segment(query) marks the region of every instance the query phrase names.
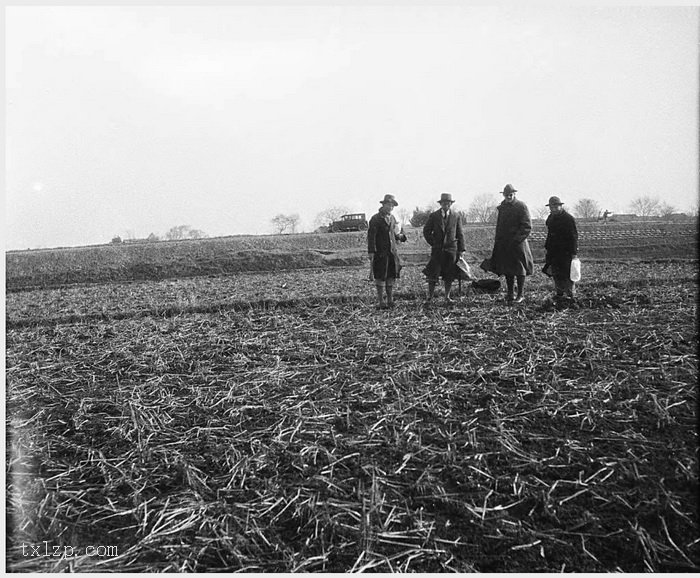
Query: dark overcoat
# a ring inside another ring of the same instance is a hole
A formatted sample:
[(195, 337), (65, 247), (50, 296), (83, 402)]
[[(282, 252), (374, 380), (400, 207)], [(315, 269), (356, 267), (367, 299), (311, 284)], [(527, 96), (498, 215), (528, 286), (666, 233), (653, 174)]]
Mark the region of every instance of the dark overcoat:
[(372, 268), (375, 280), (383, 281), (389, 278), (399, 278), (400, 274), (401, 264), (397, 249), (397, 241), (406, 241), (405, 235), (397, 234), (397, 220), (392, 214), (385, 215), (379, 211), (370, 219), (367, 233), (368, 253), (374, 253)]
[(457, 275), (456, 263), (458, 254), (465, 251), (465, 241), (460, 218), (454, 211), (450, 211), (445, 222), (442, 217), (441, 209), (430, 214), (422, 232), (425, 239), (431, 247), (431, 256), (423, 272), (428, 279), (435, 280), (441, 276), (447, 282), (453, 281)]
[(528, 240), (532, 227), (529, 211), (525, 203), (516, 199), (513, 203), (502, 202), (497, 208), (498, 213), (497, 220), (494, 246), (491, 258), (491, 271), (499, 275), (517, 276), (524, 275), (532, 275), (534, 268), (534, 263)]
[(572, 257), (578, 253), (578, 234), (575, 219), (566, 210), (557, 214), (551, 213), (546, 220), (547, 236), (545, 243), (546, 256), (544, 272), (551, 272), (552, 276), (569, 278)]

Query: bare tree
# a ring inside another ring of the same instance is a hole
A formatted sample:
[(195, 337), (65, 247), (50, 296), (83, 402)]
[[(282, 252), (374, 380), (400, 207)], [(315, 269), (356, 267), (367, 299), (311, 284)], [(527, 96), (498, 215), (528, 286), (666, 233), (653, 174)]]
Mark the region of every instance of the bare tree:
[(665, 202), (660, 204), (658, 210), (658, 214), (663, 218), (667, 218), (678, 211), (675, 207)]
[(201, 239), (206, 237), (207, 236), (202, 230), (196, 229), (191, 229), (189, 232), (189, 238), (194, 239)]
[(300, 215), (296, 213), (295, 214), (289, 215), (288, 218), (289, 223), (290, 231), (293, 234), (297, 232), (297, 230), (300, 220)]
[(409, 223), (412, 216), (412, 212), (407, 208), (403, 206), (396, 210), (395, 215), (399, 223), (402, 227)]
[(178, 225), (170, 228), (165, 234), (165, 238), (168, 240), (178, 240), (185, 239), (190, 227), (189, 225)]
[(314, 220), (314, 228), (318, 228), (324, 226), (328, 226), (332, 222), (339, 219), (340, 215), (351, 213), (351, 210), (344, 206), (335, 206), (325, 209), (317, 214)]
[(643, 197), (638, 197), (633, 200), (630, 205), (630, 209), (639, 216), (644, 217), (654, 216), (658, 213), (660, 206), (660, 201), (658, 197), (642, 196)]
[(466, 213), (466, 217), (470, 222), (487, 223), (494, 222), (496, 218), (497, 214), (498, 199), (496, 195), (488, 193), (484, 193), (476, 196), (471, 203)]
[(532, 212), (533, 212), (535, 218), (539, 219), (546, 220), (550, 213), (549, 208), (546, 206), (536, 206)]
[(574, 212), (577, 217), (584, 218), (597, 218), (600, 213), (600, 208), (598, 204), (595, 200), (587, 198), (583, 198), (577, 202), (574, 206)]
[(178, 225), (180, 226), (171, 227), (165, 234), (165, 239), (170, 240), (195, 239), (203, 238), (207, 236), (202, 230), (194, 229), (189, 225)]
[(273, 228), (274, 234), (295, 234), (300, 218), (298, 214), (287, 215), (281, 214), (277, 214), (271, 221)]

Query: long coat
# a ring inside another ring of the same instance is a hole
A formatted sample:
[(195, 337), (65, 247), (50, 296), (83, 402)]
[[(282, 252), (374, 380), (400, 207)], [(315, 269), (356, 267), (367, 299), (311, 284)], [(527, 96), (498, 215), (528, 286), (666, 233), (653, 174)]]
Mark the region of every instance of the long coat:
[(384, 281), (388, 278), (399, 278), (400, 274), (401, 264), (397, 249), (397, 241), (406, 241), (406, 235), (396, 233), (398, 228), (396, 218), (391, 214), (385, 215), (379, 211), (370, 219), (367, 233), (368, 253), (374, 253), (372, 268), (375, 280)]
[(527, 238), (530, 234), (532, 227), (528, 208), (522, 201), (516, 200), (512, 203), (502, 202), (497, 208), (498, 212), (494, 246), (491, 258), (491, 271), (499, 275), (517, 276), (522, 275), (532, 275), (534, 268), (534, 262)]
[(450, 211), (447, 220), (443, 222), (442, 210), (440, 209), (429, 215), (428, 219), (423, 229), (423, 234), (425, 239), (431, 247), (431, 257), (423, 272), (428, 279), (437, 280), (441, 275), (445, 281), (450, 282), (456, 278), (457, 274), (456, 265), (458, 253), (465, 252), (465, 241), (460, 218), (454, 211)]
[(547, 236), (545, 243), (546, 254), (544, 271), (554, 276), (568, 278), (571, 264), (572, 257), (578, 253), (578, 234), (575, 219), (568, 213), (563, 211), (557, 214), (551, 213), (546, 220)]

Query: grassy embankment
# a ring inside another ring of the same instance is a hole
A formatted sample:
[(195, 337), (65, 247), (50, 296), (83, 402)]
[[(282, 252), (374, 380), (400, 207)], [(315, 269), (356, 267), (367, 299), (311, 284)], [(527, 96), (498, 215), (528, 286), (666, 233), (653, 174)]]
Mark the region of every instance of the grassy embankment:
[[(6, 286), (8, 291), (26, 288), (56, 286), (69, 284), (135, 280), (152, 280), (238, 273), (242, 271), (274, 271), (364, 264), (366, 233), (342, 233), (338, 234), (310, 234), (224, 237), (200, 240), (97, 246), (29, 251), (11, 251), (6, 254)], [(580, 226), (581, 259), (660, 258), (690, 258), (696, 256), (697, 228), (695, 224), (637, 224), (584, 224)], [(493, 241), (494, 227), (469, 225), (465, 233), (469, 259), (476, 264), (490, 253)], [(426, 262), (429, 251), (419, 229), (406, 228), (410, 240), (399, 248), (407, 264)], [(543, 225), (535, 225), (530, 241), (535, 259), (542, 259), (545, 232)]]

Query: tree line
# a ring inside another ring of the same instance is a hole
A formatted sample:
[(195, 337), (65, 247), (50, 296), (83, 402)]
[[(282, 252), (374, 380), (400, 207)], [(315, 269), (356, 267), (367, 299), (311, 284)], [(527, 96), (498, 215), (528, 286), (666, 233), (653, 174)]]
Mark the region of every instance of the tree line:
[(179, 225), (170, 228), (162, 237), (151, 232), (146, 238), (136, 238), (128, 230), (124, 240), (120, 235), (115, 235), (111, 241), (112, 244), (140, 242), (158, 242), (162, 240), (166, 240), (170, 241), (174, 240), (199, 239), (209, 237), (203, 230), (193, 228), (189, 225)]
[[(466, 210), (459, 210), (457, 203), (454, 208), (461, 216), (464, 222), (477, 223), (495, 223), (497, 215), (497, 207), (501, 200), (497, 194), (477, 194), (472, 200)], [(667, 217), (678, 212), (677, 208), (661, 200), (657, 197), (648, 195), (635, 198), (629, 205), (630, 212), (640, 217)], [(400, 207), (393, 212), (398, 221), (403, 225), (409, 224), (416, 227), (424, 226), (430, 213), (437, 209), (434, 204), (430, 204), (423, 208), (417, 207), (412, 211), (404, 207)], [(607, 208), (600, 206), (598, 202), (589, 198), (581, 198), (569, 210), (575, 217), (583, 219), (601, 219)], [(315, 230), (321, 230), (342, 215), (355, 212), (344, 206), (332, 206), (318, 213), (313, 224)], [(272, 220), (275, 233), (295, 233), (299, 220), (298, 215), (278, 215)], [(544, 206), (529, 206), (532, 216), (537, 219), (545, 219), (549, 214), (549, 209)], [(287, 223), (292, 220), (293, 224)]]

